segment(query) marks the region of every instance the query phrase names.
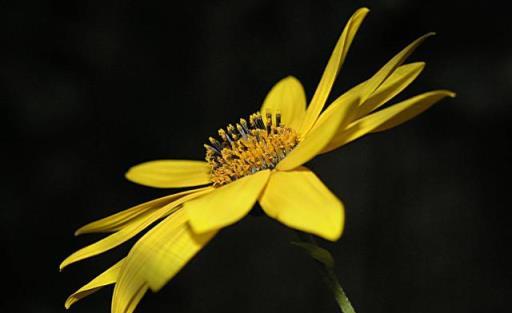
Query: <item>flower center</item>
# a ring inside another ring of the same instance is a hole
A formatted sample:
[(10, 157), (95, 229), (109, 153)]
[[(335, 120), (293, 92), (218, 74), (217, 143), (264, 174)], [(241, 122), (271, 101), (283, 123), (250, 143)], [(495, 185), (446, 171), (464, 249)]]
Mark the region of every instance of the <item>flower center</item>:
[(211, 178), (214, 187), (218, 187), (248, 175), (253, 174), (261, 170), (272, 169), (299, 143), (299, 137), (296, 131), (288, 127), (284, 126), (281, 122), (281, 117), (279, 113), (274, 116), (270, 113), (265, 114), (266, 122), (264, 123), (261, 113), (255, 113), (250, 116), (248, 124), (245, 119), (241, 119), (234, 127), (231, 123), (226, 128), (227, 132), (222, 129), (218, 131), (220, 141), (212, 137), (209, 138), (210, 144), (205, 144), (206, 152), (206, 161), (211, 165)]

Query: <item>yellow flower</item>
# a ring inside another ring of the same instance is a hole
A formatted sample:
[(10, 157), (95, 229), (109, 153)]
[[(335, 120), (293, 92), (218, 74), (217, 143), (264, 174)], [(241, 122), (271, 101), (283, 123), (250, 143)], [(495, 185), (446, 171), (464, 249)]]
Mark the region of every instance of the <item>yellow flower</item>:
[(132, 312), (147, 290), (158, 291), (221, 229), (238, 221), (247, 215), (257, 200), (267, 215), (289, 227), (335, 241), (342, 235), (344, 221), (344, 209), (342, 203), (320, 180), (315, 174), (302, 165), (317, 155), (336, 149), (366, 134), (387, 130), (416, 116), (444, 97), (455, 95), (448, 90), (437, 90), (424, 93), (385, 108), (380, 108), (406, 87), (419, 75), (425, 64), (421, 62), (404, 64), (406, 59), (430, 34), (420, 37), (396, 55), (368, 80), (354, 87), (339, 97), (324, 110), (324, 105), (354, 37), (369, 9), (363, 8), (355, 12), (346, 25), (336, 45), (314, 95), (307, 109), (305, 94), (301, 83), (294, 77), (284, 78), (273, 87), (265, 99), (261, 110), (236, 124), (220, 130), (217, 139), (211, 137), (206, 148), (206, 161), (168, 160), (152, 161), (135, 166), (126, 173), (127, 179), (143, 185), (160, 188), (207, 186), (171, 195), (148, 202), (91, 223), (79, 229), (76, 234), (99, 232), (109, 232), (109, 236), (74, 253), (62, 262), (61, 269), (72, 263), (97, 255), (121, 244), (158, 221), (160, 222), (137, 241), (126, 257), (70, 296), (66, 302), (66, 307), (106, 285), (115, 284), (112, 303), (112, 313)]

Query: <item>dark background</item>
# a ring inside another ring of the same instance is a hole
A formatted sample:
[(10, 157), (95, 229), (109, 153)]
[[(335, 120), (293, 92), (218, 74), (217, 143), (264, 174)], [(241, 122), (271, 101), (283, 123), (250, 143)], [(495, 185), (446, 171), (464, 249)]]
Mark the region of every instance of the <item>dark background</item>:
[[(0, 302), (0, 312), (62, 312), (65, 297), (125, 254), (133, 241), (104, 255), (81, 262), (59, 273), (58, 264), (68, 254), (102, 236), (73, 237), (73, 231), (83, 224), (144, 201), (173, 192), (142, 187), (123, 180), (124, 170), (142, 161), (164, 158), (203, 159), (203, 142), (219, 128), (257, 110), (270, 86), (290, 73), (301, 79), (310, 98), (346, 19), (359, 7), (367, 4), (371, 10), (354, 43), (332, 94), (336, 95), (367, 78), (414, 38), (430, 31), (437, 31), (409, 60), (427, 60), (426, 71), (399, 99), (432, 89), (448, 88), (457, 92), (457, 98), (444, 101), (416, 119), (386, 133), (369, 136), (308, 164), (345, 203), (347, 219), (345, 235), (335, 244), (322, 242), (337, 258), (337, 272), (358, 312), (509, 312), (512, 289), (509, 251), (510, 153), (512, 59), (510, 18), (506, 10), (490, 2), (469, 2), (384, 0), (380, 1), (213, 1), (180, 5), (170, 1), (0, 1), (0, 91), (3, 137), (2, 195), (0, 236), (3, 292)], [(322, 285), (314, 263), (298, 249), (289, 245), (290, 231), (269, 218), (250, 217), (222, 231), (187, 267), (158, 294), (147, 293), (137, 312), (336, 312), (336, 305)], [(71, 312), (109, 312), (112, 288), (107, 288), (75, 305)]]

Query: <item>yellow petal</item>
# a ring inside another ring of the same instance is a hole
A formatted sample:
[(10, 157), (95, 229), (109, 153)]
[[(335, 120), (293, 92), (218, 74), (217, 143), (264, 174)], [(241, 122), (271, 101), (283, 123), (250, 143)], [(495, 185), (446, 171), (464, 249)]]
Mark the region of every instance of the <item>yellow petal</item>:
[[(308, 133), (304, 139), (276, 166), (277, 169), (282, 171), (289, 170), (298, 167), (315, 157), (331, 140), (336, 133), (339, 126), (347, 116), (344, 110), (347, 106), (338, 106), (336, 109), (332, 110), (330, 114), (318, 125)], [(358, 99), (352, 99), (352, 103), (347, 105), (351, 106), (357, 103)]]
[(363, 116), (379, 107), (395, 96), (412, 82), (420, 73), (424, 67), (424, 62), (417, 62), (398, 67), (377, 89), (368, 97), (366, 101), (358, 106), (358, 102), (352, 101), (357, 97), (363, 97), (363, 89), (366, 81), (354, 87), (344, 94), (331, 104), (319, 118), (317, 123), (320, 124), (341, 105), (345, 108), (345, 113), (346, 117), (339, 127), (329, 143), (320, 153), (325, 153), (337, 149), (343, 141), (345, 131), (348, 124), (357, 118)]
[(304, 167), (302, 167), (296, 170), (288, 172), (275, 172), (271, 177), (259, 201), (263, 209), (269, 216), (278, 220), (289, 227), (317, 235), (329, 240), (334, 241), (340, 237), (344, 226), (344, 208), (340, 200), (333, 194), (329, 190), (313, 172)]
[(425, 67), (425, 62), (415, 62), (398, 67), (368, 98), (364, 103), (362, 103), (360, 108), (358, 108), (356, 118), (362, 117), (375, 110), (397, 95), (414, 81)]
[(132, 275), (131, 271), (127, 269), (126, 261), (122, 267), (118, 281), (115, 286), (112, 298), (111, 309), (111, 313), (132, 313), (148, 289), (148, 287), (140, 275)]
[(302, 122), (305, 114), (306, 102), (305, 90), (299, 80), (292, 76), (288, 76), (277, 83), (270, 91), (265, 99), (261, 109), (261, 113), (264, 117), (267, 112), (271, 112), (275, 117), (275, 113), (280, 113), (283, 124), (293, 129), (298, 129)]
[(364, 103), (379, 86), (394, 72), (396, 68), (402, 64), (414, 51), (417, 47), (423, 43), (427, 38), (435, 34), (436, 33), (429, 33), (420, 37), (414, 41), (397, 54), (389, 61), (371, 78), (365, 83), (361, 91), (360, 103)]
[(169, 203), (185, 195), (195, 192), (195, 189), (186, 191), (156, 199), (148, 202), (143, 203), (123, 211), (90, 223), (78, 229), (74, 234), (77, 235), (88, 233), (113, 232), (118, 230), (131, 221), (132, 221)]
[(131, 181), (146, 186), (158, 188), (169, 188), (188, 187), (202, 185), (210, 183), (210, 167), (207, 162), (200, 161), (178, 160), (158, 160), (143, 163), (130, 168), (126, 174), (126, 178)]
[[(446, 97), (455, 97), (455, 93), (447, 90), (436, 91), (428, 92), (382, 110), (368, 116), (368, 120), (372, 119), (372, 123), (379, 124), (379, 126), (373, 129), (372, 132), (380, 132), (397, 126), (415, 117), (423, 112), (437, 102)], [(385, 120), (381, 124), (379, 120)], [(367, 121), (366, 124), (371, 123)]]
[(190, 223), (194, 231), (198, 234), (219, 229), (236, 222), (245, 216), (250, 211), (265, 185), (270, 174), (270, 170), (264, 170), (237, 180), (218, 188), (210, 193), (186, 203), (184, 207), (190, 218)]
[(185, 266), (188, 261), (215, 235), (216, 231), (206, 233), (199, 235), (193, 233), (188, 222), (188, 217), (183, 209), (168, 217), (145, 235), (134, 245), (126, 259), (125, 264), (122, 269), (122, 274), (115, 287), (112, 307), (114, 312), (126, 312), (126, 308), (134, 303), (133, 299), (136, 292), (141, 286), (149, 286), (154, 291), (158, 291)]
[(153, 291), (158, 291), (185, 266), (186, 263), (215, 235), (217, 231), (213, 231), (197, 234), (193, 232), (188, 222), (188, 216), (184, 210), (169, 217), (159, 225), (145, 235), (132, 249), (129, 261), (138, 264), (135, 267), (139, 268), (143, 277)]
[(362, 22), (369, 11), (367, 8), (361, 8), (354, 13), (346, 25), (336, 45), (325, 69), (321, 79), (309, 106), (307, 109), (303, 124), (302, 124), (300, 132), (303, 136), (311, 129), (320, 113), (328, 97), (333, 84), (347, 54), (353, 39), (355, 36)]
[(360, 102), (361, 93), (364, 87), (365, 82), (363, 82), (344, 93), (328, 106), (326, 110), (320, 115), (313, 127), (313, 130), (319, 126), (324, 124), (326, 120), (332, 118), (332, 114), (337, 114), (342, 116), (342, 120), (339, 125), (336, 133), (343, 129), (355, 118)]
[(77, 251), (69, 256), (61, 263), (60, 268), (61, 270), (68, 265), (87, 258), (97, 255), (115, 247), (123, 243), (131, 238), (158, 220), (172, 213), (184, 203), (189, 200), (212, 191), (214, 187), (205, 187), (207, 188), (198, 189), (197, 192), (184, 196), (173, 202), (150, 214), (145, 218), (133, 223), (131, 223), (117, 232), (110, 235), (96, 242)]
[[(396, 70), (416, 48), (434, 33), (429, 33), (417, 39), (397, 54), (390, 60), (376, 73), (368, 80), (356, 86), (335, 100), (318, 119), (314, 126), (320, 125), (335, 111), (342, 110), (345, 117), (344, 122), (340, 124), (336, 137), (339, 136), (340, 131), (345, 129), (346, 125), (357, 117), (363, 115), (358, 115), (358, 110), (366, 111), (379, 102), (379, 94), (377, 90)], [(376, 97), (370, 101), (370, 105), (365, 105), (372, 96)], [(331, 144), (325, 149), (329, 151), (333, 149)], [(355, 98), (359, 99), (358, 103), (353, 102)], [(385, 87), (387, 88), (392, 87), (393, 85)], [(382, 97), (384, 94), (380, 94)], [(342, 107), (341, 109), (337, 107)]]
[(333, 143), (339, 147), (360, 137), (368, 133), (382, 131), (398, 125), (418, 115), (443, 98), (448, 96), (452, 97), (456, 96), (453, 92), (445, 90), (438, 90), (425, 93), (406, 100), (371, 114), (350, 124), (341, 136), (337, 137), (337, 142)]
[(147, 284), (143, 284), (136, 292), (132, 297), (129, 303), (124, 312), (125, 313), (132, 313), (134, 312), (136, 307), (141, 300), (145, 294), (147, 292), (148, 288)]
[(65, 303), (66, 309), (69, 309), (74, 303), (87, 296), (95, 292), (105, 286), (115, 283), (118, 279), (121, 267), (124, 261), (124, 259), (118, 262), (114, 265), (98, 276), (68, 297)]

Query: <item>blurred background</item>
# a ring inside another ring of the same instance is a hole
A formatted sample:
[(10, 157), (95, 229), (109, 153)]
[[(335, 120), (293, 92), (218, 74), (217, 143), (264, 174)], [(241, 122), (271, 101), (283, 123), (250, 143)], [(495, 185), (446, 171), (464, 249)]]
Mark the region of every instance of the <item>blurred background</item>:
[[(0, 302), (0, 312), (64, 312), (64, 298), (126, 254), (133, 241), (104, 255), (74, 264), (59, 274), (58, 265), (71, 252), (102, 237), (93, 235), (74, 238), (73, 231), (86, 223), (175, 190), (156, 190), (130, 183), (123, 178), (124, 171), (139, 162), (165, 158), (204, 159), (203, 143), (219, 128), (257, 111), (272, 84), (291, 73), (302, 81), (310, 98), (345, 22), (358, 7), (367, 6), (372, 9), (355, 40), (332, 94), (336, 96), (367, 78), (408, 43), (426, 32), (437, 31), (409, 60), (428, 62), (424, 73), (397, 100), (431, 89), (448, 88), (458, 93), (457, 98), (443, 101), (415, 120), (387, 132), (366, 137), (332, 153), (318, 158), (308, 164), (345, 203), (347, 219), (345, 235), (336, 243), (320, 242), (336, 256), (337, 272), (357, 312), (509, 312), (512, 294), (509, 213), (512, 64), (511, 27), (507, 11), (488, 2), (422, 1), (388, 0), (366, 1), (212, 1), (191, 3), (164, 1), (0, 1), (0, 101), (2, 109), (3, 173), (0, 237), (4, 290)], [(288, 229), (265, 217), (249, 217), (223, 231), (158, 294), (148, 293), (136, 312), (337, 312), (336, 304), (322, 284), (314, 262), (288, 242), (294, 238)], [(106, 288), (74, 305), (71, 312), (109, 312), (112, 288)]]

